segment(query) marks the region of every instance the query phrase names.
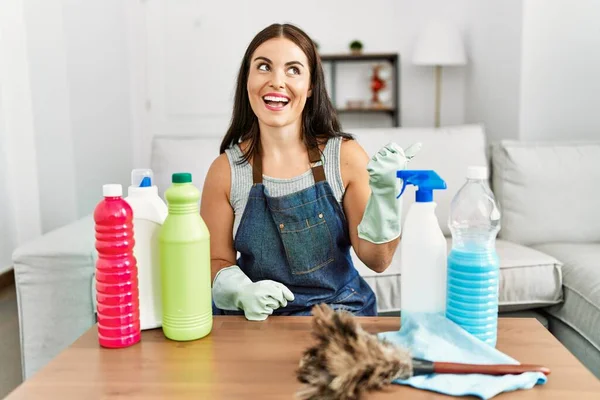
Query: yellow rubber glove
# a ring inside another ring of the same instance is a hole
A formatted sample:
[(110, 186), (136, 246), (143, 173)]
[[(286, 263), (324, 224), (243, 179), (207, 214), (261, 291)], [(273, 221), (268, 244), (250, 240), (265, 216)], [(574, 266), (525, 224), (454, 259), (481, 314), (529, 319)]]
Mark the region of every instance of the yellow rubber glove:
[(396, 198), (402, 187), (402, 181), (396, 177), (396, 171), (406, 169), (408, 163), (418, 152), (421, 148), (421, 143), (416, 143), (410, 146), (405, 150), (395, 143), (389, 143), (378, 151), (372, 158), (367, 167), (370, 176), (369, 181), (371, 192), (363, 217), (358, 227), (358, 238), (377, 244), (389, 242), (399, 237), (401, 233), (402, 203), (402, 197)]
[(243, 310), (246, 318), (249, 320), (260, 321), (265, 320), (276, 309), (286, 306), (288, 301), (294, 300), (294, 295), (286, 286), (278, 282), (270, 280), (264, 280), (253, 283), (236, 264), (220, 270), (214, 278), (212, 293), (214, 302), (217, 307), (223, 310)]

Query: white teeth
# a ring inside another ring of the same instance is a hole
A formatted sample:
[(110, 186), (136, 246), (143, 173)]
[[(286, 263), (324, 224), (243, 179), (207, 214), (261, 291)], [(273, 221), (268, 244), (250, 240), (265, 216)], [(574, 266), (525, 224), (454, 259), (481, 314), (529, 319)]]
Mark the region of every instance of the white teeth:
[(270, 101), (287, 103), (289, 101), (288, 99), (284, 97), (270, 96), (265, 96), (262, 98), (266, 101)]

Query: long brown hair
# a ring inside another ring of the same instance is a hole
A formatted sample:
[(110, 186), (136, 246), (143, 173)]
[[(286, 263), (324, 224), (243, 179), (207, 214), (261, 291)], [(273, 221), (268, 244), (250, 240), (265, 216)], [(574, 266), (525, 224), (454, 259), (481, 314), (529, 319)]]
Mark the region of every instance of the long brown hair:
[(340, 131), (341, 126), (334, 108), (327, 93), (321, 60), (313, 40), (299, 28), (290, 24), (272, 24), (264, 29), (255, 36), (249, 45), (245, 53), (238, 73), (234, 104), (230, 126), (222, 141), (220, 148), (221, 155), (228, 148), (244, 140), (249, 140), (249, 145), (244, 151), (243, 162), (252, 158), (260, 149), (260, 134), (258, 120), (251, 107), (247, 91), (248, 77), (252, 54), (261, 44), (270, 39), (283, 37), (290, 40), (300, 47), (307, 57), (311, 78), (312, 95), (307, 100), (302, 113), (302, 134), (303, 140), (308, 148), (316, 147), (330, 138), (340, 136), (345, 138), (352, 139), (351, 135)]

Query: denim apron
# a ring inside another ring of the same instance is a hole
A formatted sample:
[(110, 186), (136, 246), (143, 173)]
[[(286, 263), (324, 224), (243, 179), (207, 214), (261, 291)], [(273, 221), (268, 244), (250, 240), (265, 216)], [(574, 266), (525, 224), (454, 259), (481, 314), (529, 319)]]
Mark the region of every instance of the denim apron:
[[(344, 309), (356, 315), (376, 316), (376, 295), (354, 267), (350, 253), (350, 239), (345, 215), (326, 179), (319, 149), (308, 149), (315, 185), (297, 192), (280, 197), (269, 197), (268, 191), (262, 182), (262, 157), (257, 155), (253, 163), (253, 185), (234, 240), (234, 246), (240, 256), (237, 262), (242, 271), (254, 282), (261, 280), (272, 280), (282, 283), (293, 292), (295, 299), (282, 308), (274, 310), (273, 315), (310, 315), (312, 306), (324, 302), (334, 309)], [(217, 314), (243, 314), (243, 311), (217, 310)]]

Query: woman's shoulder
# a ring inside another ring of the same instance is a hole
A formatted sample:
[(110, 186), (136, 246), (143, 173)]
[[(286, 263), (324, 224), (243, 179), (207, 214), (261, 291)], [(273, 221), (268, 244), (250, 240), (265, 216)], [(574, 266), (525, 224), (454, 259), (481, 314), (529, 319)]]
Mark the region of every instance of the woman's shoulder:
[(367, 172), (367, 166), (369, 161), (369, 157), (361, 145), (355, 139), (342, 138), (340, 148), (340, 171), (344, 188), (347, 188), (350, 183), (356, 180), (362, 180)]
[(369, 161), (369, 157), (364, 149), (356, 140), (352, 139), (345, 138), (341, 138), (340, 153), (340, 163), (343, 169), (344, 166), (354, 168), (366, 168)]
[(209, 171), (218, 172), (225, 170), (229, 170), (230, 166), (229, 165), (228, 155), (225, 153), (223, 153), (214, 159), (210, 166)]
[(229, 197), (229, 193), (231, 184), (231, 169), (227, 154), (223, 153), (216, 158), (212, 162), (207, 172), (204, 184), (204, 188), (214, 189), (218, 191), (224, 190)]

